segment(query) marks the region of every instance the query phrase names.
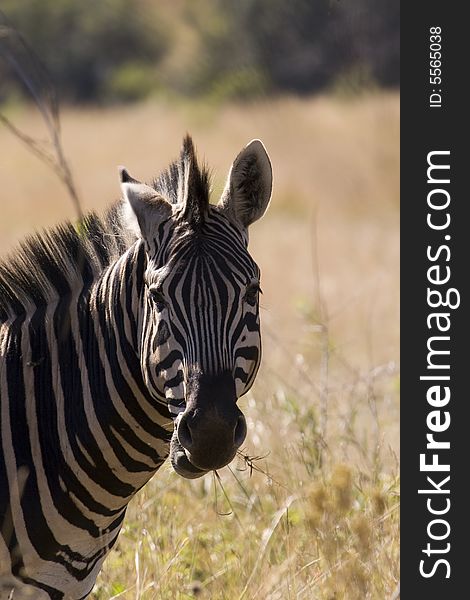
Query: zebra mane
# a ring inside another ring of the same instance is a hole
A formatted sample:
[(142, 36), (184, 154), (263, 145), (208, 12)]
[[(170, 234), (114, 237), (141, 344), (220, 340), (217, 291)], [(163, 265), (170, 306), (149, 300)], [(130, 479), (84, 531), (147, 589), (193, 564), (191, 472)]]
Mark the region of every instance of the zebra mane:
[[(122, 220), (122, 202), (116, 202), (101, 219), (94, 213), (89, 214), (76, 226), (68, 222), (29, 237), (19, 245), (19, 249), (0, 261), (0, 323), (15, 315), (21, 315), (32, 306), (43, 306), (77, 289), (81, 289), (97, 279), (100, 273), (126, 251), (137, 238)], [(152, 184), (155, 190), (173, 204), (181, 204), (183, 208), (181, 218), (197, 231), (203, 223), (209, 207), (210, 180), (208, 168), (199, 167), (192, 139), (188, 134), (184, 139), (179, 159), (173, 162)]]
[(207, 213), (209, 204), (210, 186), (210, 175), (206, 166), (199, 167), (193, 142), (191, 136), (187, 135), (184, 139), (179, 159), (175, 161), (157, 178), (152, 182), (153, 188), (172, 204), (180, 204), (184, 205), (183, 218), (194, 226), (202, 224)]
[(68, 222), (29, 237), (19, 244), (19, 248), (0, 262), (0, 324), (13, 316), (22, 314), (32, 306), (43, 306), (54, 300), (86, 286), (96, 279), (102, 271), (124, 253), (136, 239), (120, 222), (120, 202), (112, 206), (102, 218), (93, 213), (89, 214), (76, 226)]

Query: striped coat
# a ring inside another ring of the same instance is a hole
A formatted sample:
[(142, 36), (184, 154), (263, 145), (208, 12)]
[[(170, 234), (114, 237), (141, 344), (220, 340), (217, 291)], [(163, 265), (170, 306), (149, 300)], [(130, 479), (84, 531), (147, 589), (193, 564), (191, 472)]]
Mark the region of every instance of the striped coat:
[(190, 138), (185, 139), (180, 159), (150, 185), (140, 183), (121, 170), (122, 199), (102, 218), (90, 214), (76, 229), (70, 223), (27, 240), (18, 252), (0, 264), (0, 581), (6, 591), (15, 583), (31, 586), (34, 598), (85, 598), (90, 592), (106, 555), (117, 539), (129, 500), (149, 480), (168, 456), (177, 474), (192, 479), (230, 463), (246, 436), (246, 423), (236, 401), (253, 383), (260, 361), (259, 309), (260, 271), (247, 251), (247, 227), (265, 213), (271, 194), (271, 166), (261, 142), (251, 142), (234, 160), (223, 195), (217, 205), (209, 205), (209, 179), (206, 171), (199, 168)]

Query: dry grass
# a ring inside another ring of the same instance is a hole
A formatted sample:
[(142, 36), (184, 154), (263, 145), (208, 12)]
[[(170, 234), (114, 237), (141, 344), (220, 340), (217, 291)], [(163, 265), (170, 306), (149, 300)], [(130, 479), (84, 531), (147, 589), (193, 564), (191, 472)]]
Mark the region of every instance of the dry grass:
[[(64, 149), (70, 160), (86, 208), (102, 208), (118, 194), (116, 165), (124, 163), (135, 177), (150, 179), (177, 154), (182, 136), (188, 130), (214, 171), (214, 191), (220, 191), (229, 165), (240, 148), (254, 136), (264, 140), (273, 161), (276, 189), (269, 215), (252, 229), (251, 249), (262, 269), (264, 349), (263, 365), (253, 390), (240, 402), (250, 425), (245, 454), (267, 457), (249, 462), (242, 458), (220, 474), (222, 487), (211, 475), (195, 483), (180, 479), (167, 468), (157, 475), (132, 502), (118, 546), (106, 562), (95, 593), (96, 599), (181, 599), (195, 597), (217, 599), (385, 599), (392, 596), (398, 579), (398, 272), (398, 96), (377, 95), (349, 102), (328, 98), (309, 100), (287, 99), (244, 107), (171, 106), (146, 105), (108, 110), (66, 110), (63, 116)], [(73, 216), (73, 208), (59, 182), (5, 130), (0, 130), (0, 176), (2, 183), (2, 219), (0, 223), (0, 251), (6, 251), (27, 232)], [(19, 109), (8, 116), (31, 135), (42, 136), (40, 118), (28, 111)]]

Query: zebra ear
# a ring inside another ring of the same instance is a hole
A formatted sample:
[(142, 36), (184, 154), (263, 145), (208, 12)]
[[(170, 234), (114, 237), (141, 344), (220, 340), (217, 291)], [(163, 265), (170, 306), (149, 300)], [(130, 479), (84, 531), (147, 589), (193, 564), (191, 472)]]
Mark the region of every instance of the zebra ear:
[(148, 241), (154, 239), (156, 230), (161, 222), (172, 216), (172, 208), (170, 203), (168, 202), (151, 187), (132, 178), (124, 167), (119, 168), (122, 194), (125, 200), (124, 209), (124, 218), (129, 229), (133, 230), (138, 237), (142, 237)]
[(263, 216), (270, 202), (272, 190), (272, 169), (270, 160), (263, 143), (259, 140), (253, 140), (240, 152), (233, 163), (228, 176), (226, 186), (218, 205), (222, 210), (228, 213), (245, 228)]

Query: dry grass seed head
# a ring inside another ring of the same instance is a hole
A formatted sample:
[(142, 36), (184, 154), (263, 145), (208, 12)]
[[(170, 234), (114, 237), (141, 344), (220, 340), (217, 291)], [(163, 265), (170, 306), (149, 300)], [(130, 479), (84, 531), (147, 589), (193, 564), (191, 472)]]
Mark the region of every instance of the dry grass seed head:
[(352, 474), (350, 468), (345, 465), (338, 465), (334, 467), (330, 482), (337, 510), (344, 513), (350, 509), (352, 504)]

